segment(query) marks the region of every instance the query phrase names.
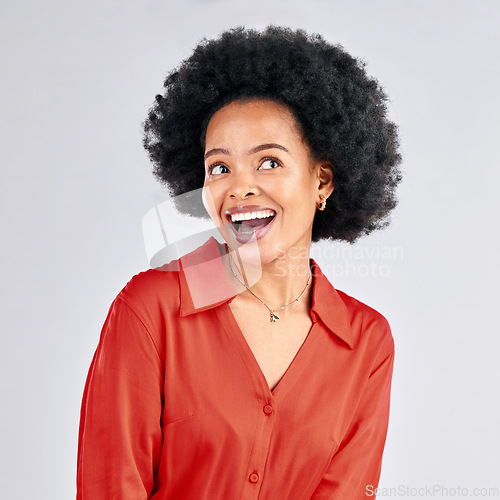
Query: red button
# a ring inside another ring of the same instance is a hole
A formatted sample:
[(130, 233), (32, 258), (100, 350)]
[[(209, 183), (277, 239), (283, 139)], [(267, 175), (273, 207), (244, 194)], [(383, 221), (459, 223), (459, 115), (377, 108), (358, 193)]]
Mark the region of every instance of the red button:
[(259, 476), (258, 474), (254, 472), (255, 473), (250, 474), (249, 479), (250, 482), (254, 483), (258, 482), (259, 478)]
[(264, 413), (267, 415), (271, 414), (273, 412), (273, 408), (272, 406), (268, 404), (269, 405), (265, 405), (263, 409)]

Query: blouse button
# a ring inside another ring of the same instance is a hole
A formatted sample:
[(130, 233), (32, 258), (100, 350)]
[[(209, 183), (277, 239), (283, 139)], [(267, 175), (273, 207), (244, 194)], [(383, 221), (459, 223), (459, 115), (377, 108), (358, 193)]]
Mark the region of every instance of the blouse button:
[(259, 476), (256, 472), (250, 474), (249, 479), (250, 482), (254, 483), (258, 482), (259, 478)]
[(263, 407), (264, 414), (265, 413), (267, 415), (271, 414), (273, 411), (273, 407), (270, 405), (268, 404)]

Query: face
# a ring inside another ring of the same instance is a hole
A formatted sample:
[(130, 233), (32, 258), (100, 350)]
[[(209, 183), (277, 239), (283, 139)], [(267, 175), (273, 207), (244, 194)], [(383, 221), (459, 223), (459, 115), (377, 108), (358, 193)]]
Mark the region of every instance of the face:
[(268, 263), (284, 255), (292, 248), (309, 248), (311, 243), (313, 220), (322, 193), (327, 198), (332, 189), (332, 172), (329, 165), (315, 160), (301, 133), (299, 125), (288, 107), (271, 100), (254, 99), (249, 101), (234, 101), (216, 112), (209, 122), (206, 133), (204, 199), (205, 206), (230, 248), (234, 249), (249, 242), (257, 244), (262, 264)]

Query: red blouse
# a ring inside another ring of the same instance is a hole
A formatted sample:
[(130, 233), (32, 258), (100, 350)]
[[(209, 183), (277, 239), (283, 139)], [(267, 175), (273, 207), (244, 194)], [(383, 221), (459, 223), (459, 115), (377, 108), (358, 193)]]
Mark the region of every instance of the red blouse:
[(314, 279), (311, 315), (313, 324), (296, 357), (272, 392), (228, 305), (235, 293), (225, 273), (218, 242), (212, 238), (197, 250), (163, 267), (142, 272), (132, 278), (112, 303), (87, 378), (82, 405), (78, 455), (77, 498), (87, 500), (138, 499), (173, 500), (219, 500), (254, 499), (285, 500), (330, 499), (349, 500), (366, 499), (366, 487), (377, 487), (387, 429), (394, 346), (389, 324), (380, 313), (333, 287), (311, 258)]

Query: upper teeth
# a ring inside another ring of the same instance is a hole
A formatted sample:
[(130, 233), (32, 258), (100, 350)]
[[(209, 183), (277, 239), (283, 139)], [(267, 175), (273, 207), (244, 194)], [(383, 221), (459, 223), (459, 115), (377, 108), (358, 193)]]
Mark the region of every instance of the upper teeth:
[(231, 214), (231, 218), (232, 222), (245, 220), (249, 220), (259, 218), (265, 218), (276, 215), (273, 210), (264, 210), (262, 211), (239, 213)]

